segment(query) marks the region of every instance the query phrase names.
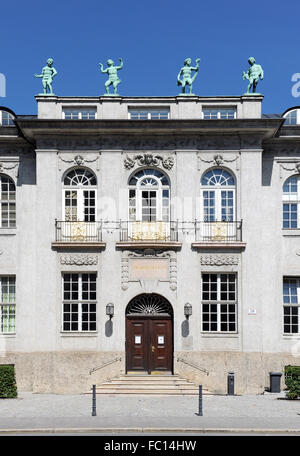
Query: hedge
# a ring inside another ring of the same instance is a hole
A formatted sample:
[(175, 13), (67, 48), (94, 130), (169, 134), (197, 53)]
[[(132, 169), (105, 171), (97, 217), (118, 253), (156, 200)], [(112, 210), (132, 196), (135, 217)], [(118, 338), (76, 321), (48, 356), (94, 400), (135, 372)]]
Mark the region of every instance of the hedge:
[(288, 365), (290, 366), (285, 366), (285, 382), (288, 391), (286, 397), (289, 399), (295, 399), (300, 398), (300, 366), (292, 366)]
[(0, 365), (0, 398), (13, 398), (17, 397), (17, 388), (15, 376), (15, 372), (14, 365), (9, 365), (5, 364), (7, 365)]

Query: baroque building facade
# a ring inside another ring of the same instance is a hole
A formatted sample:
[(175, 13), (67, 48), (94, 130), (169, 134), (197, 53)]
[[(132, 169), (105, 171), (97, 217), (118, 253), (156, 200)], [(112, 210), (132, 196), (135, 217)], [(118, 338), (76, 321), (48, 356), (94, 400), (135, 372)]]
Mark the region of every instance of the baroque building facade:
[(283, 371), (285, 365), (298, 363), (300, 352), (299, 300), (300, 286), (300, 153), (300, 129), (297, 109), (291, 109), (280, 115), (262, 115), (261, 108), (263, 96), (254, 94), (234, 97), (179, 96), (175, 97), (73, 97), (37, 96), (38, 116), (17, 116), (9, 108), (1, 108), (0, 137), (1, 226), (0, 231), (0, 363), (15, 364), (18, 389), (37, 392), (78, 393), (87, 391), (92, 384), (126, 373), (179, 373), (213, 391), (226, 392), (228, 371), (235, 371), (237, 393), (261, 393), (269, 385), (269, 371)]

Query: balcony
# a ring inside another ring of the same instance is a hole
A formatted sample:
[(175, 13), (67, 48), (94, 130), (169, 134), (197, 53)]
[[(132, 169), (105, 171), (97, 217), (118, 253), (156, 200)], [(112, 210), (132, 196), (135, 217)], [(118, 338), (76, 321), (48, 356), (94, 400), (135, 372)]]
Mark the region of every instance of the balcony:
[(128, 248), (181, 248), (181, 242), (178, 242), (178, 222), (171, 222), (157, 221), (153, 222), (143, 221), (120, 221), (120, 242), (117, 243), (117, 247)]
[(73, 221), (59, 221), (55, 220), (55, 229), (56, 233), (55, 242), (52, 243), (52, 247), (59, 248), (71, 247), (98, 248), (104, 248), (105, 244), (102, 240), (102, 222), (95, 222)]
[(195, 241), (192, 245), (192, 247), (197, 248), (213, 248), (217, 247), (222, 248), (243, 248), (247, 245), (242, 240), (242, 221), (216, 221), (212, 222), (200, 221), (195, 221)]

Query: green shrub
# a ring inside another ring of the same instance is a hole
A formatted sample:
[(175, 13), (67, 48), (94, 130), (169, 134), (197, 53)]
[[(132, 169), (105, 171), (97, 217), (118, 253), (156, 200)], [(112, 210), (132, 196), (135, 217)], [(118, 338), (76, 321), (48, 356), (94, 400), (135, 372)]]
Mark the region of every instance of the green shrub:
[(17, 397), (17, 388), (15, 376), (15, 372), (14, 365), (0, 365), (0, 398), (13, 398)]
[(295, 399), (300, 398), (300, 366), (285, 366), (285, 382), (288, 391), (286, 397), (289, 399)]

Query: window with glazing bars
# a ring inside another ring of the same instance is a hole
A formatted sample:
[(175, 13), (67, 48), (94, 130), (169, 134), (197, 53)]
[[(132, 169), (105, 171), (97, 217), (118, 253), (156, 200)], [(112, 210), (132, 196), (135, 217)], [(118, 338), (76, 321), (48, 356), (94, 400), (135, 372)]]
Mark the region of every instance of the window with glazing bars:
[(63, 331), (75, 331), (79, 332), (88, 331), (96, 331), (96, 273), (82, 273), (78, 274), (68, 273), (63, 273), (63, 318), (62, 327)]
[(6, 175), (0, 174), (0, 178), (1, 196), (0, 204), (1, 208), (0, 215), (1, 218), (0, 223), (1, 228), (12, 228), (16, 227), (16, 192), (15, 185), (12, 179)]
[(169, 119), (169, 110), (164, 109), (158, 110), (129, 110), (129, 118), (132, 120), (165, 120)]
[(285, 334), (299, 334), (299, 322), (300, 284), (300, 278), (284, 278), (283, 281), (283, 326)]
[(222, 119), (235, 119), (236, 117), (236, 109), (234, 108), (203, 108), (203, 119), (207, 120)]
[(237, 332), (237, 303), (236, 280), (236, 274), (206, 274), (205, 272), (202, 276), (202, 331), (207, 332)]
[(63, 112), (63, 118), (67, 120), (89, 120), (96, 119), (96, 109), (88, 109), (90, 108), (84, 109), (71, 108), (69, 109), (64, 109)]
[(293, 176), (286, 180), (283, 186), (283, 197), (282, 195), (283, 203), (283, 225), (282, 225), (284, 229), (296, 229), (300, 227), (300, 212), (299, 208), (300, 204), (300, 180), (299, 176)]
[(0, 329), (0, 333), (15, 333), (15, 329), (16, 301), (16, 281), (15, 276), (0, 276)]
[(0, 111), (0, 125), (5, 126), (13, 126), (15, 125), (13, 115), (6, 111)]

